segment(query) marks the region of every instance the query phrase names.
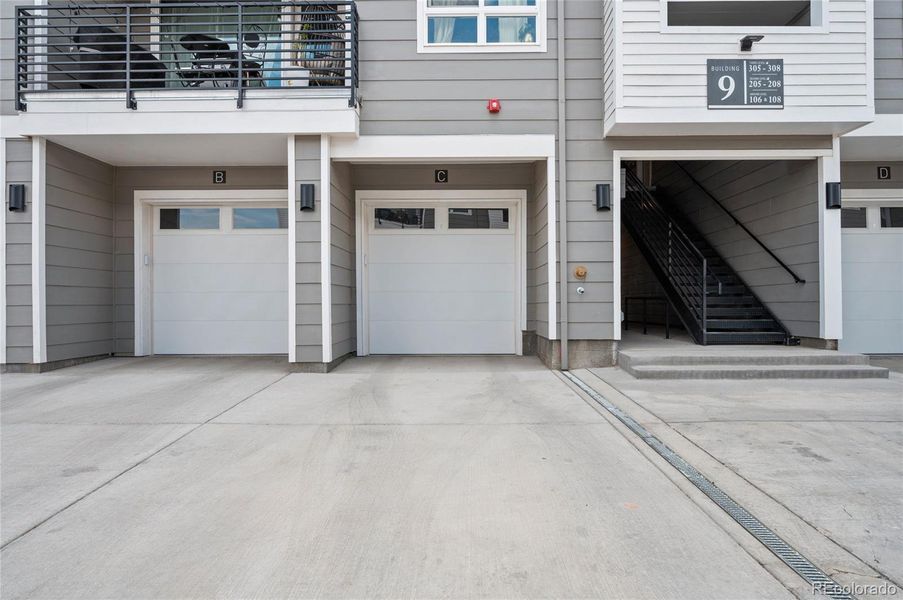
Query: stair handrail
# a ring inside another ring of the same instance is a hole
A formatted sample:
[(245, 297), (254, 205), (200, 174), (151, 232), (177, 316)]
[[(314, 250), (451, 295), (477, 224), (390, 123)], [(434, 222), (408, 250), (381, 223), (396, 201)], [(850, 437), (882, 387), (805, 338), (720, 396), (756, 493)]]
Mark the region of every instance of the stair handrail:
[(738, 226), (746, 233), (770, 256), (788, 273), (793, 277), (795, 283), (806, 283), (806, 281), (800, 277), (770, 249), (726, 208), (719, 200), (678, 161), (673, 161), (676, 166), (707, 196), (716, 204), (733, 220), (734, 224)]
[(644, 198), (651, 208), (669, 222), (670, 227), (678, 234), (677, 239), (685, 249), (689, 250), (693, 253), (703, 262), (704, 272), (704, 276), (708, 270), (708, 275), (714, 279), (717, 285), (719, 295), (722, 293), (723, 283), (720, 277), (708, 268), (708, 261), (701, 251), (696, 246), (677, 221), (673, 219), (661, 205), (659, 201), (639, 178), (636, 174), (626, 169), (627, 191), (638, 191)]
[(717, 294), (722, 294), (722, 280), (709, 268), (709, 261), (692, 240), (636, 175), (628, 170), (625, 176), (625, 192), (630, 201), (624, 203), (625, 217), (631, 222), (651, 254), (648, 258), (656, 263), (687, 310), (686, 317), (692, 320), (694, 330), (698, 330), (699, 342), (705, 345), (708, 331), (707, 312), (710, 278), (717, 283)]

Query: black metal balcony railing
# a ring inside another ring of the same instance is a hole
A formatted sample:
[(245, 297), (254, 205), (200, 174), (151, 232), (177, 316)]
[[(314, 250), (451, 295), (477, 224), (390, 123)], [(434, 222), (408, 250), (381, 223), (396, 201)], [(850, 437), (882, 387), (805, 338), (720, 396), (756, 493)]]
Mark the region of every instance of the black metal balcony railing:
[(137, 108), (135, 90), (213, 88), (235, 89), (238, 108), (242, 107), (247, 89), (346, 88), (350, 106), (356, 106), (358, 75), (358, 17), (354, 1), (246, 0), (237, 1), (80, 3), (16, 7), (16, 102), (19, 110), (26, 110), (27, 94), (34, 92), (85, 90), (124, 91), (128, 108)]

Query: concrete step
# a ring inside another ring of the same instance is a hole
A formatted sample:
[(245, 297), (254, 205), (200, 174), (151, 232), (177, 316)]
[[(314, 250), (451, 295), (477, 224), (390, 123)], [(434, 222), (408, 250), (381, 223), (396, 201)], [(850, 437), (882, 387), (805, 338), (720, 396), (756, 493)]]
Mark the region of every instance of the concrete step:
[(708, 330), (746, 330), (769, 331), (780, 331), (780, 329), (774, 320), (769, 318), (735, 318), (731, 319), (717, 318), (710, 318), (706, 321)]
[(808, 365), (765, 366), (743, 365), (713, 365), (703, 366), (687, 365), (667, 366), (646, 365), (632, 367), (628, 372), (638, 379), (861, 379), (888, 378), (888, 369), (863, 365), (830, 365), (826, 366)]
[(800, 348), (790, 348), (780, 347), (766, 350), (758, 348), (737, 350), (721, 348), (715, 351), (700, 348), (683, 352), (668, 352), (645, 350), (623, 350), (618, 353), (619, 364), (633, 366), (697, 366), (701, 367), (712, 366), (832, 366), (838, 365), (859, 366), (869, 366), (869, 358), (864, 355), (821, 350), (817, 351)]

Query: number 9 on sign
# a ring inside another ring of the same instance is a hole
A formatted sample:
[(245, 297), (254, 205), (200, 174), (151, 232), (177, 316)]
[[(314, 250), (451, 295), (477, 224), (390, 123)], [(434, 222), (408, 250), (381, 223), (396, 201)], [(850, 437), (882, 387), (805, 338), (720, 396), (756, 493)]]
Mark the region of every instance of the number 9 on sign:
[(718, 86), (721, 91), (726, 93), (721, 99), (723, 101), (730, 97), (734, 92), (736, 88), (736, 84), (734, 78), (728, 75), (725, 75), (720, 78), (718, 82)]

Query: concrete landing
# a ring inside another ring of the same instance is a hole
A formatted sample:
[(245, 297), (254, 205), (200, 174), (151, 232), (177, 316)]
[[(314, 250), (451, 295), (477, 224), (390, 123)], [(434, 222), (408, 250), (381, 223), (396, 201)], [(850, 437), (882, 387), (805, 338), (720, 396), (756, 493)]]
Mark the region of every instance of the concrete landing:
[(618, 353), (618, 364), (623, 370), (639, 379), (857, 379), (889, 378), (888, 368), (870, 365), (868, 356), (811, 348), (763, 345), (747, 346), (700, 346), (681, 338), (667, 340), (660, 336), (631, 334), (626, 336)]

